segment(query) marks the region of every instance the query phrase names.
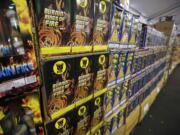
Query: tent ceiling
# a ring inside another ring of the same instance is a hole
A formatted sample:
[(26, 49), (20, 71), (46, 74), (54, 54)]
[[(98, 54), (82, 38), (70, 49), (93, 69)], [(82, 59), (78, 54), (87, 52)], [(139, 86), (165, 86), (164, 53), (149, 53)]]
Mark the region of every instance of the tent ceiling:
[(136, 9), (141, 15), (148, 19), (155, 19), (162, 16), (175, 16), (175, 22), (176, 24), (180, 24), (180, 0), (130, 0), (130, 8)]

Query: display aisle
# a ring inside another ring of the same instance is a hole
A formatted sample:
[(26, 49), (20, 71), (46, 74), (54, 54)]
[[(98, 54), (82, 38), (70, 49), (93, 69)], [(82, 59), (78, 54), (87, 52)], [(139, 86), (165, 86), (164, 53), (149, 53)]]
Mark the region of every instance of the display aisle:
[[(148, 23), (143, 21), (142, 16), (136, 14), (129, 9), (129, 1), (109, 0), (1, 0), (0, 3), (0, 135), (105, 135), (110, 135), (115, 134), (117, 130), (119, 135), (128, 135), (145, 116), (161, 90), (168, 77), (172, 50), (171, 44), (169, 42), (169, 36)], [(168, 21), (167, 17), (162, 21)]]
[(180, 75), (180, 66), (177, 66), (177, 67), (173, 72), (169, 78), (167, 82), (163, 88), (156, 101), (152, 106), (152, 107), (145, 118), (142, 122), (135, 130), (133, 135), (179, 135), (180, 131), (179, 125), (180, 115), (179, 117), (180, 112), (180, 108), (178, 107), (180, 102), (180, 93), (179, 89)]

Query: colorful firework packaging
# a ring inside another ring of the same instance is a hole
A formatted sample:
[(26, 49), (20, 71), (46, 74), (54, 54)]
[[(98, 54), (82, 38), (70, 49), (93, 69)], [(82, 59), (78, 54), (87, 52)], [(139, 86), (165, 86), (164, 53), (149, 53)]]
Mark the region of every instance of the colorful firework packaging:
[(102, 50), (107, 50), (108, 41), (109, 37), (110, 25), (110, 16), (111, 4), (110, 0), (94, 0), (94, 6), (95, 10), (94, 15), (94, 22), (93, 39), (94, 51), (100, 51), (98, 50), (104, 51)]
[(38, 39), (39, 43), (40, 53), (42, 57), (49, 56), (58, 55), (64, 53), (70, 53), (71, 47), (69, 41), (70, 37), (71, 17), (71, 0), (35, 0), (34, 3), (35, 3), (36, 19), (37, 24), (38, 28)]
[(119, 56), (117, 52), (112, 52), (111, 50), (109, 57), (109, 61), (108, 76), (108, 85), (112, 85), (116, 83), (116, 79), (118, 68), (118, 62)]
[(93, 116), (91, 122), (91, 127), (95, 127), (97, 125), (101, 122), (103, 118), (103, 113), (104, 115), (103, 110), (103, 104), (104, 94), (103, 94), (99, 96), (94, 98), (91, 103), (92, 105), (91, 109), (92, 107), (92, 112)]
[(112, 20), (111, 25), (111, 34), (110, 41), (108, 42), (115, 43), (119, 43), (119, 41), (120, 41), (122, 37), (123, 23), (123, 12), (120, 8), (119, 10), (113, 3), (112, 10), (112, 18), (111, 22)]
[(121, 90), (122, 88), (122, 83), (117, 84), (116, 86), (113, 90), (113, 105), (114, 107), (118, 105), (120, 101)]
[(39, 94), (38, 92), (34, 92), (32, 93), (28, 93), (14, 97), (9, 98), (4, 100), (0, 102), (0, 126), (1, 128), (0, 133), (6, 135), (15, 134), (19, 134), (36, 135), (36, 134), (40, 135), (44, 135), (44, 131), (42, 127), (42, 120), (40, 108), (39, 98)]
[(75, 119), (72, 117), (74, 117), (73, 114), (75, 113), (74, 110), (70, 110), (72, 111), (67, 112), (61, 116), (45, 124), (46, 133), (48, 134), (57, 135), (73, 135), (75, 130)]
[(0, 50), (0, 86), (1, 90), (0, 97), (10, 94), (13, 94), (18, 92), (27, 90), (31, 90), (39, 86), (40, 81), (39, 80), (39, 76), (37, 71), (37, 67), (35, 54), (34, 49), (34, 42), (32, 32), (32, 24), (28, 8), (28, 3), (24, 0), (2, 0), (0, 3), (0, 45), (1, 43)]
[(103, 106), (104, 114), (105, 116), (109, 114), (110, 112), (111, 110), (112, 112), (113, 104), (113, 88), (112, 88), (106, 92), (104, 96), (104, 101)]
[(133, 16), (131, 20), (131, 31), (130, 35), (131, 33), (130, 38), (129, 44), (132, 45), (136, 45), (137, 44), (138, 30), (139, 22), (139, 18), (137, 16)]
[(94, 8), (94, 4), (93, 0), (73, 0), (72, 3), (73, 1), (72, 6), (73, 4), (72, 13), (73, 14), (72, 23), (71, 32), (69, 44), (72, 45), (72, 51), (73, 53), (84, 52), (88, 52), (92, 51), (92, 47), (93, 29), (93, 24)]
[(96, 92), (105, 88), (106, 88), (108, 80), (108, 72), (109, 58), (109, 54), (107, 53), (103, 53), (105, 54), (95, 55), (93, 57), (93, 66), (94, 72), (93, 70), (94, 74), (94, 85), (93, 89), (95, 93)]
[(118, 115), (116, 114), (112, 114), (115, 116), (112, 117), (111, 124), (112, 129), (111, 130), (111, 134), (113, 134), (116, 130), (118, 127)]
[(127, 70), (127, 57), (128, 57), (127, 53), (128, 55), (127, 51), (123, 51), (119, 52), (119, 57), (118, 61), (119, 59), (118, 64), (118, 70), (117, 83), (120, 79), (121, 80), (122, 77), (125, 77)]
[(127, 56), (128, 54), (127, 58), (128, 56), (127, 61), (127, 68), (126, 75), (130, 75), (132, 71), (132, 65), (134, 56), (134, 52), (132, 51), (128, 51)]
[(131, 21), (132, 15), (127, 12), (124, 12), (123, 15), (124, 18), (123, 23), (123, 27), (122, 38), (120, 42), (120, 44), (124, 45), (128, 45), (129, 44), (129, 40), (131, 32), (130, 28), (131, 30), (130, 26), (131, 28)]
[(118, 119), (117, 117), (117, 126), (120, 127), (125, 124), (125, 119), (124, 115), (125, 113), (125, 109), (122, 109), (122, 111), (121, 109), (117, 115)]
[(76, 82), (75, 83), (76, 86), (75, 91), (75, 101), (80, 100), (78, 99), (82, 99), (88, 96), (92, 93), (93, 93), (93, 89), (92, 91), (93, 85), (93, 76), (92, 61), (92, 57), (94, 56), (89, 55), (91, 56), (87, 56), (77, 57), (75, 59), (75, 68), (73, 69), (76, 69), (75, 78)]
[(130, 80), (125, 80), (123, 83), (123, 87), (121, 92), (120, 101), (122, 102), (126, 100), (127, 100), (127, 96), (129, 91), (129, 88)]
[(103, 128), (104, 132), (103, 130), (103, 135), (111, 135), (111, 128), (112, 130), (111, 123), (111, 119), (110, 118), (104, 122)]
[(102, 124), (100, 127), (95, 130), (96, 131), (91, 132), (92, 135), (104, 135), (104, 126)]
[(66, 58), (62, 59), (57, 59), (45, 61), (43, 64), (43, 71), (44, 87), (43, 94), (45, 101), (44, 99), (44, 104), (46, 104), (46, 107), (48, 115), (52, 118), (57, 117), (55, 116), (61, 115), (58, 113), (63, 113), (62, 109), (66, 108), (68, 106), (69, 109), (67, 110), (72, 109), (70, 108), (74, 106), (72, 104), (74, 100), (74, 96), (75, 80), (74, 82), (75, 75), (73, 71), (74, 67), (74, 58)]
[(89, 101), (81, 105), (76, 107), (75, 111), (76, 127), (74, 135), (84, 135), (90, 131), (91, 118), (92, 116), (91, 110), (90, 105), (91, 107), (91, 102)]

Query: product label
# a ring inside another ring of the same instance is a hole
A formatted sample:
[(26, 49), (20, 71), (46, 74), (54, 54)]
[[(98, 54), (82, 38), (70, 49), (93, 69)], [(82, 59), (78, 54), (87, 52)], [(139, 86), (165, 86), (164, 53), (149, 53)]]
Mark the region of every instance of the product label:
[[(69, 41), (70, 35), (71, 15), (70, 10), (71, 12), (71, 0), (51, 0), (53, 1), (45, 0), (38, 0), (36, 1), (35, 2), (35, 7), (37, 15), (38, 27), (38, 39), (40, 47), (41, 54), (43, 57), (48, 55), (49, 56), (54, 55), (58, 55), (62, 53), (69, 53), (70, 51), (70, 47), (68, 43)], [(61, 49), (58, 48), (60, 47)]]

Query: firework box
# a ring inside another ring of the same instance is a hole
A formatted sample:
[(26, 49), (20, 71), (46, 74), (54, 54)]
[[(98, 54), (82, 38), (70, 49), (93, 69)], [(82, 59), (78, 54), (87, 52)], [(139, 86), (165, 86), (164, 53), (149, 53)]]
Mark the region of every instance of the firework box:
[(109, 55), (108, 53), (104, 53), (102, 54), (94, 55), (93, 58), (93, 66), (94, 80), (94, 84), (93, 88), (94, 92), (96, 92), (105, 88), (106, 88), (108, 80), (108, 71), (109, 59)]
[[(79, 56), (74, 59), (75, 63), (75, 68), (73, 69), (76, 69), (75, 76), (75, 101), (80, 102), (86, 102), (87, 100), (88, 99), (92, 97), (93, 91), (93, 68), (92, 66), (93, 62), (92, 64), (93, 56), (91, 55), (86, 56), (82, 55), (84, 56)], [(77, 104), (81, 104), (82, 103), (77, 103)]]
[(35, 7), (35, 14), (37, 29), (39, 46), (40, 50), (40, 53), (42, 57), (53, 56), (62, 54), (66, 53), (70, 53), (71, 50), (70, 39), (71, 18), (71, 0), (36, 0), (34, 1)]
[(112, 117), (108, 117), (104, 122), (103, 127), (103, 131), (104, 129), (103, 134), (104, 135), (111, 135), (112, 125), (111, 126)]
[(125, 77), (127, 70), (127, 60), (128, 56), (127, 53), (128, 55), (127, 51), (122, 51), (120, 52), (119, 53), (119, 57), (118, 61), (119, 59), (118, 66), (118, 71), (117, 82), (118, 82), (124, 77)]
[(104, 95), (105, 94), (102, 94), (98, 96), (93, 98), (91, 101), (92, 115), (93, 115), (91, 121), (91, 126), (92, 128), (99, 124), (103, 119), (104, 114), (103, 109), (103, 105), (104, 101), (103, 103)]
[(11, 0), (2, 0), (0, 3), (0, 10), (1, 14), (0, 19), (0, 44), (1, 42), (0, 51), (0, 89), (1, 87), (0, 93), (0, 97), (2, 97), (10, 94), (14, 95), (20, 92), (34, 89), (38, 87), (40, 82), (39, 77), (39, 75), (37, 69), (36, 59), (34, 47), (34, 38), (32, 34), (32, 22), (30, 17), (30, 13), (28, 9), (28, 3), (24, 0), (16, 1), (18, 0), (9, 1)]
[(75, 112), (74, 115), (75, 118), (74, 118), (76, 121), (76, 128), (74, 134), (74, 135), (78, 135), (82, 134), (83, 135), (87, 134), (90, 130), (91, 120), (92, 116), (91, 101), (87, 101), (89, 102), (86, 102), (83, 104), (79, 106), (76, 106)]
[(126, 80), (123, 82), (123, 86), (122, 87), (124, 88), (121, 89), (120, 96), (120, 104), (124, 103), (127, 99), (129, 97), (127, 97), (129, 89), (130, 84), (130, 80)]
[(133, 74), (137, 73), (138, 63), (138, 56), (135, 54), (137, 53), (135, 53), (132, 66), (132, 74)]
[(122, 38), (120, 42), (121, 45), (128, 45), (129, 43), (128, 44), (129, 39), (129, 35), (131, 31), (130, 30), (130, 26), (131, 16), (128, 12), (124, 12), (123, 14), (124, 20), (123, 26), (124, 25), (123, 27)]
[(144, 100), (140, 105), (140, 111), (139, 122), (142, 121), (145, 116), (149, 110), (151, 105), (151, 96), (147, 96), (145, 100), (144, 98)]
[(44, 85), (42, 93), (43, 93), (43, 100), (45, 112), (47, 112), (47, 115), (50, 116), (51, 119), (53, 119), (57, 117), (63, 113), (74, 108), (75, 106), (73, 102), (74, 100), (75, 79), (74, 68), (74, 58), (69, 57), (65, 57), (63, 58), (58, 58), (50, 60), (45, 61), (42, 65), (43, 65), (42, 69), (43, 75), (43, 79)]
[(115, 134), (113, 133), (117, 130), (118, 126), (118, 116), (116, 112), (115, 114), (113, 114), (111, 122), (111, 126), (112, 130), (111, 128), (111, 134)]
[(120, 94), (122, 87), (122, 83), (117, 84), (116, 86), (113, 90), (113, 107), (117, 107), (115, 106), (119, 105), (120, 99)]
[(91, 135), (98, 135), (96, 134), (100, 135), (103, 135), (104, 134), (104, 130), (103, 121), (101, 121), (101, 122), (91, 129)]
[(108, 86), (114, 85), (116, 82), (116, 78), (118, 70), (118, 62), (119, 56), (117, 52), (112, 52), (111, 50), (109, 57), (109, 61), (108, 76)]
[(129, 41), (129, 45), (136, 45), (138, 36), (138, 31), (139, 21), (139, 17), (135, 16), (133, 16), (131, 20), (131, 33)]
[(112, 15), (111, 24), (111, 34), (110, 34), (111, 36), (109, 40), (110, 43), (119, 43), (121, 41), (123, 28), (123, 22), (122, 24), (123, 20), (123, 12), (122, 10), (118, 8), (113, 4), (112, 7), (112, 12), (113, 10), (111, 17)]
[(93, 46), (94, 44), (93, 49), (95, 51), (106, 51), (108, 48), (108, 43), (110, 28), (110, 21), (111, 1), (109, 0), (94, 0), (94, 11), (95, 9), (94, 16), (94, 22), (93, 39)]
[(73, 0), (72, 3), (73, 7), (71, 12), (73, 17), (72, 18), (72, 23), (70, 39), (69, 45), (70, 43), (72, 46), (72, 53), (88, 52), (92, 51), (92, 47), (93, 31), (93, 25), (94, 7), (94, 1), (92, 0)]
[(69, 111), (53, 120), (52, 120), (45, 124), (46, 135), (47, 134), (59, 135), (57, 134), (65, 135), (73, 135), (73, 134), (75, 130), (75, 120), (73, 114), (75, 113), (74, 110), (71, 110)]
[(127, 58), (128, 56), (127, 61), (127, 67), (126, 76), (131, 74), (132, 70), (132, 66), (134, 54), (134, 52), (130, 51), (129, 50), (127, 56), (128, 54)]
[(103, 108), (104, 112), (104, 117), (108, 117), (112, 112), (113, 104), (113, 91), (114, 87), (110, 87), (112, 88), (108, 88), (110, 89), (105, 93), (104, 98)]
[(118, 112), (117, 117), (118, 117), (117, 122), (118, 128), (122, 127), (125, 123), (125, 109), (124, 108)]
[(20, 133), (29, 135), (32, 134), (38, 134), (43, 135), (42, 122), (41, 112), (40, 107), (39, 98), (39, 94), (38, 92), (34, 92), (32, 93), (25, 93), (22, 95), (15, 96), (13, 97), (9, 97), (1, 100), (0, 105), (0, 126), (1, 128), (0, 133), (4, 134), (5, 135), (16, 134)]

